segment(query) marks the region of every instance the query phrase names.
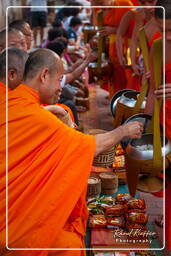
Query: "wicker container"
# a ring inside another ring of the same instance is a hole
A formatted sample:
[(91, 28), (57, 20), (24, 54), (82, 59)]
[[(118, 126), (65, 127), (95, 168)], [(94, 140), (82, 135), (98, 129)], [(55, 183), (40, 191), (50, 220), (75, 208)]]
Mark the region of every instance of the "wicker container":
[(88, 96), (88, 98), (76, 97), (76, 102), (75, 102), (77, 106), (82, 106), (85, 107), (88, 111), (90, 108), (90, 101)]
[[(105, 168), (111, 166), (113, 164), (115, 151), (115, 147), (112, 147), (111, 149), (101, 153), (97, 156), (94, 157), (93, 164), (95, 166), (103, 167)], [(94, 135), (105, 133), (108, 131), (97, 129), (91, 129), (90, 131), (89, 129), (89, 134)]]
[(101, 173), (99, 176), (101, 180), (101, 192), (104, 194), (113, 194), (117, 192), (118, 190), (118, 176), (116, 174), (112, 173)]
[(95, 198), (98, 198), (100, 196), (101, 190), (101, 180), (99, 178), (90, 176), (88, 180), (87, 198), (88, 199), (93, 198), (91, 199)]

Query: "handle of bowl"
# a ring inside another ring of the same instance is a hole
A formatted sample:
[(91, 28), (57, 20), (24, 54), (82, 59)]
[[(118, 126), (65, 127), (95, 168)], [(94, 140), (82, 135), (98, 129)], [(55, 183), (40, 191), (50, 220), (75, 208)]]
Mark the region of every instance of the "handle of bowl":
[[(146, 35), (144, 28), (143, 28), (139, 30), (139, 42), (140, 46), (143, 56), (144, 61), (145, 71), (148, 72), (150, 71), (149, 60), (149, 50), (148, 43)], [(144, 99), (147, 94), (149, 85), (148, 80), (145, 80), (145, 81), (142, 85), (140, 93), (135, 105), (134, 109), (136, 114), (137, 113), (140, 111), (142, 103), (143, 103)]]

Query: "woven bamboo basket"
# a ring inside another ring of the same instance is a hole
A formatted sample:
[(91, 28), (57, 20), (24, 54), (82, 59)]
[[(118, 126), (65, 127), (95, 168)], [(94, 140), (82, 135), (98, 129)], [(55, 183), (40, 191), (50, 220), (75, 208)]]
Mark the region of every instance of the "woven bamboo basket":
[(87, 199), (92, 198), (98, 198), (100, 196), (101, 190), (101, 180), (99, 178), (90, 176), (88, 180), (87, 196)]
[[(108, 167), (112, 165), (114, 160), (115, 147), (112, 147), (111, 149), (99, 154), (98, 156), (94, 157), (93, 164), (95, 166)], [(90, 129), (88, 133), (92, 135), (95, 135), (107, 132), (108, 131), (97, 129)]]
[(115, 174), (111, 172), (112, 173), (101, 173), (99, 176), (101, 180), (102, 184), (101, 182), (101, 190), (103, 194), (112, 194), (116, 192), (117, 192), (118, 188), (118, 176)]

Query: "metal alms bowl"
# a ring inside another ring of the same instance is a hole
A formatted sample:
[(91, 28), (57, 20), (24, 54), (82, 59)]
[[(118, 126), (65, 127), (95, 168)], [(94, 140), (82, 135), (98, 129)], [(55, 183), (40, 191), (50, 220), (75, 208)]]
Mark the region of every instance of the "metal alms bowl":
[(147, 173), (151, 175), (151, 176), (155, 176), (161, 172), (163, 168), (163, 158), (171, 152), (171, 143), (166, 137), (163, 144), (163, 136), (161, 136), (162, 148), (162, 155), (160, 159), (157, 159), (157, 163), (154, 162), (153, 155), (154, 150), (153, 149), (153, 134), (143, 134), (141, 138), (142, 139), (133, 139), (127, 147), (126, 150), (126, 168), (131, 169), (129, 168), (133, 168), (137, 170), (141, 173)]
[(111, 112), (113, 117), (115, 117), (116, 113), (116, 106), (118, 101), (122, 95), (123, 94), (127, 92), (132, 91), (131, 89), (125, 89), (121, 90), (114, 94), (112, 98), (110, 106)]
[[(146, 133), (147, 128), (148, 128), (152, 117), (150, 115), (142, 113), (138, 113), (140, 114), (136, 114), (128, 118), (124, 123), (125, 124), (133, 121), (137, 121), (143, 123), (144, 129), (143, 133)], [(126, 138), (121, 141), (121, 146), (122, 144), (123, 149), (125, 149), (131, 140), (132, 139)]]
[[(149, 160), (153, 159), (153, 134), (143, 134), (141, 138), (139, 139), (132, 139), (126, 150), (127, 154), (133, 158), (140, 160)], [(162, 146), (162, 158), (171, 152), (171, 143), (166, 137), (164, 140), (164, 146), (163, 144)], [(163, 136), (161, 136), (161, 139), (162, 145), (163, 143)], [(152, 145), (152, 148), (151, 146), (148, 150), (148, 145)], [(144, 149), (140, 148), (140, 146), (144, 146)]]
[[(123, 93), (119, 100), (119, 104), (120, 103), (131, 108), (135, 107), (135, 106), (137, 99), (137, 98), (140, 93), (140, 92), (133, 90)], [(141, 106), (141, 109), (144, 109), (146, 104), (146, 100), (144, 100)]]
[(84, 26), (83, 31), (87, 30), (90, 31), (98, 31), (99, 29), (99, 27), (97, 26)]

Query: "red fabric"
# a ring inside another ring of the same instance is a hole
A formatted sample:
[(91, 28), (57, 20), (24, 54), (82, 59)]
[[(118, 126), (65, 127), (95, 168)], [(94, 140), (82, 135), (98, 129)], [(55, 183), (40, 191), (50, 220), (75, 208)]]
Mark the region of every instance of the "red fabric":
[(151, 39), (149, 41), (149, 46), (152, 47), (153, 42), (158, 39), (162, 37), (162, 34), (160, 32), (156, 32), (156, 33), (152, 35)]
[[(126, 88), (127, 81), (126, 79), (125, 72), (124, 68), (119, 65), (118, 57), (117, 57), (115, 41), (114, 39), (109, 45), (109, 54), (110, 60), (113, 66), (113, 72), (111, 82), (109, 88), (110, 97), (112, 97), (114, 93), (115, 93), (119, 90)], [(111, 8), (106, 14), (104, 18), (104, 24), (105, 26), (109, 26), (118, 27), (123, 16), (133, 5), (131, 0), (115, 0), (113, 6), (130, 6), (130, 8)]]
[(138, 0), (131, 0), (131, 2), (132, 2), (134, 6), (140, 6), (140, 4)]
[(141, 76), (138, 76), (134, 75), (134, 73), (130, 67), (129, 69), (125, 69), (125, 72), (127, 80), (127, 84), (126, 88), (128, 89), (132, 89), (138, 91), (142, 90), (141, 89)]

